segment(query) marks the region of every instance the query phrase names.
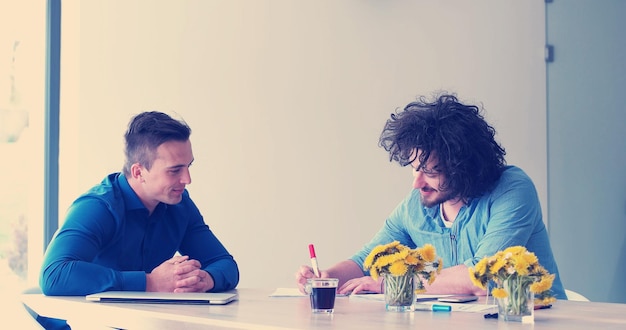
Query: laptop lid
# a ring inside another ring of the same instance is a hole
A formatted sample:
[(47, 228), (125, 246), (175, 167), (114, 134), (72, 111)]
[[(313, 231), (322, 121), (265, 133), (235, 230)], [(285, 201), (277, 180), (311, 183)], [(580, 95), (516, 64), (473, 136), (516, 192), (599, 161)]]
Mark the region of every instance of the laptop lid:
[(233, 292), (217, 293), (183, 293), (161, 292), (122, 291), (108, 291), (99, 293), (87, 295), (85, 300), (97, 302), (111, 302), (142, 303), (184, 304), (200, 304), (223, 305), (238, 299), (238, 294)]

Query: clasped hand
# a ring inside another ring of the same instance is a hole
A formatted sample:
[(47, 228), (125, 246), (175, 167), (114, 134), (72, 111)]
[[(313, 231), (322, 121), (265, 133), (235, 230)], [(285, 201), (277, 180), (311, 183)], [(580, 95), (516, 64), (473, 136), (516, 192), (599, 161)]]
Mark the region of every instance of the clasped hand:
[(214, 282), (211, 276), (201, 268), (200, 262), (187, 256), (176, 256), (164, 262), (152, 270), (152, 272), (146, 275), (147, 284), (146, 285), (146, 291), (161, 292), (205, 292), (213, 288)]

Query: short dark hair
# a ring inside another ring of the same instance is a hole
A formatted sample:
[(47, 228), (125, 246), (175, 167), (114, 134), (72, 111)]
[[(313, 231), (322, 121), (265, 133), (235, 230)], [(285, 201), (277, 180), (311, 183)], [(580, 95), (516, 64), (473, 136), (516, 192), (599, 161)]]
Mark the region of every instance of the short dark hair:
[(455, 95), (443, 94), (430, 103), (423, 95), (400, 111), (396, 111), (387, 121), (378, 143), (390, 154), (390, 161), (396, 161), (405, 166), (413, 162), (417, 157), (414, 151), (420, 150), (419, 160), (420, 166), (424, 166), (433, 152), (438, 159), (437, 170), (443, 173), (446, 177), (445, 183), (439, 188), (450, 192), (452, 196), (458, 196), (465, 200), (477, 197), (492, 189), (493, 185), (499, 178), (506, 163), (504, 157), (506, 152), (495, 139), (495, 129), (486, 122), (479, 107), (475, 105), (465, 105), (459, 102)]
[(182, 120), (177, 120), (164, 113), (155, 111), (141, 113), (132, 118), (125, 134), (125, 154), (126, 160), (123, 169), (125, 175), (130, 175), (130, 167), (135, 163), (139, 163), (149, 170), (154, 162), (156, 155), (156, 150), (162, 143), (170, 141), (187, 141), (191, 133), (190, 127)]

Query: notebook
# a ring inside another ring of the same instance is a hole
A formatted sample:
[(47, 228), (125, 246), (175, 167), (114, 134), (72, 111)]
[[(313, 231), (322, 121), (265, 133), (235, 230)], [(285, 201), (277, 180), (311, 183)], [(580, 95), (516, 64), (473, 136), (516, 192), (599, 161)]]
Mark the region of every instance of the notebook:
[(174, 304), (200, 304), (223, 305), (238, 299), (237, 293), (230, 292), (222, 293), (183, 293), (161, 292), (122, 291), (108, 291), (99, 293), (87, 295), (85, 300), (99, 302), (115, 302), (138, 303), (151, 303)]

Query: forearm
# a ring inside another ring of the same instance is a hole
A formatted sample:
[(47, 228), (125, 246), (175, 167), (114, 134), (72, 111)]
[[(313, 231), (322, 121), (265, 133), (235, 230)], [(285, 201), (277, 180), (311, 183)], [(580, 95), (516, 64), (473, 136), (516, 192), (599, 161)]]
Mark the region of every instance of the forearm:
[(125, 290), (144, 291), (146, 285), (145, 272), (140, 270), (132, 271), (119, 271), (107, 266), (92, 262), (98, 248), (88, 239), (83, 235), (72, 234), (68, 235), (62, 231), (49, 246), (43, 261), (39, 281), (40, 287), (45, 295), (83, 295), (110, 290)]
[(208, 290), (213, 292), (224, 291), (234, 289), (237, 285), (239, 281), (240, 276), (238, 266), (232, 257), (230, 258), (225, 258), (211, 264), (204, 268), (211, 277), (213, 281), (213, 287)]
[(475, 286), (470, 280), (468, 267), (464, 265), (459, 265), (451, 267), (442, 270), (440, 274), (437, 275), (435, 280), (430, 286), (425, 280), (424, 283), (427, 294), (462, 294), (487, 295), (486, 290), (483, 290)]
[(330, 278), (339, 278), (339, 286), (342, 286), (342, 284), (351, 279), (363, 277), (364, 273), (361, 267), (351, 260), (346, 260), (340, 262), (329, 268), (325, 271)]
[(143, 291), (146, 285), (144, 271), (127, 271), (123, 272), (115, 271), (109, 268), (81, 261), (56, 261), (43, 267), (40, 277), (40, 286), (44, 294), (53, 296), (62, 295), (85, 295), (98, 292), (112, 290), (126, 290)]
[(182, 238), (182, 244), (179, 251), (182, 255), (187, 255), (192, 259), (198, 260), (202, 264), (201, 268), (209, 274), (213, 281), (213, 286), (207, 291), (216, 292), (230, 290), (235, 288), (239, 282), (240, 276), (238, 266), (234, 258), (214, 234), (207, 227), (198, 212), (197, 218), (193, 220), (188, 233)]

